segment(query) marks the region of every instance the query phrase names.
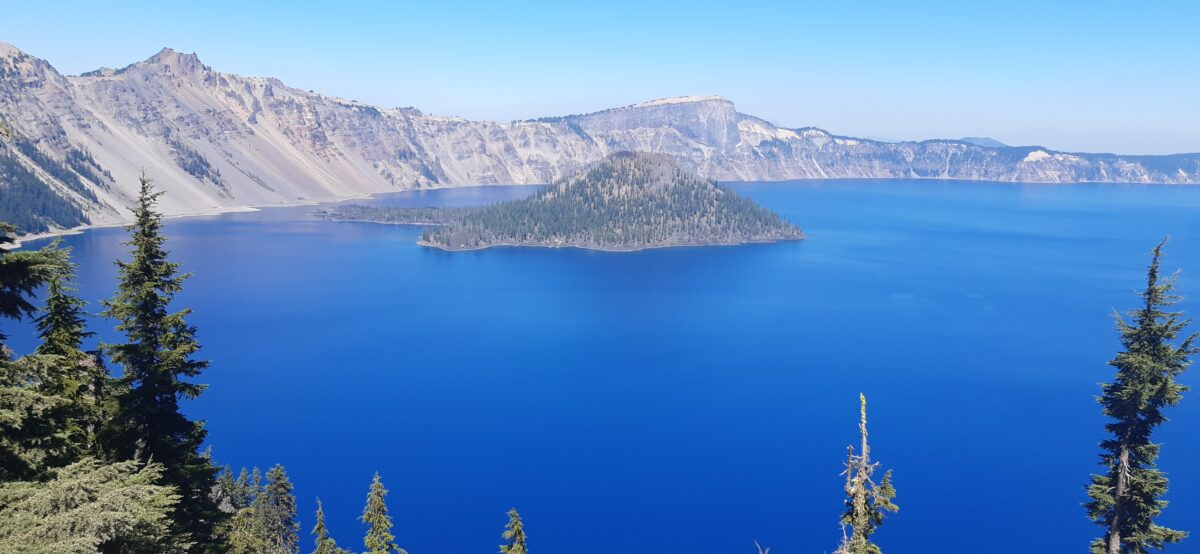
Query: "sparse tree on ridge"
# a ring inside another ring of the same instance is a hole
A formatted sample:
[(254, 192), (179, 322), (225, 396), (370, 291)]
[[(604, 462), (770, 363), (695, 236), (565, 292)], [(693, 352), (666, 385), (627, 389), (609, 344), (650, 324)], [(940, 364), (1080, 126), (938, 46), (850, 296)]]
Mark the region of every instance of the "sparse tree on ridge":
[(1117, 369), (1114, 382), (1103, 384), (1099, 400), (1104, 414), (1112, 420), (1105, 427), (1110, 437), (1101, 442), (1101, 463), (1106, 469), (1105, 474), (1093, 475), (1088, 490), (1090, 500), (1085, 506), (1092, 520), (1105, 529), (1105, 534), (1092, 543), (1092, 552), (1099, 554), (1141, 554), (1184, 539), (1188, 533), (1158, 525), (1154, 522), (1168, 502), (1161, 499), (1168, 489), (1167, 477), (1156, 466), (1160, 445), (1151, 442), (1152, 430), (1167, 420), (1161, 410), (1177, 404), (1187, 388), (1175, 381), (1190, 364), (1190, 357), (1197, 352), (1194, 333), (1179, 340), (1180, 333), (1190, 324), (1180, 312), (1169, 311), (1181, 299), (1173, 293), (1175, 276), (1160, 280), (1159, 269), (1164, 240), (1154, 248), (1147, 273), (1146, 288), (1141, 294), (1143, 305), (1129, 314), (1131, 321), (1116, 317), (1123, 348), (1109, 364)]
[(840, 554), (881, 554), (881, 549), (870, 541), (870, 537), (882, 523), (887, 512), (895, 512), (899, 509), (893, 502), (896, 492), (892, 484), (891, 471), (885, 472), (881, 481), (877, 485), (871, 477), (880, 464), (871, 461), (866, 424), (866, 400), (864, 395), (860, 394), (860, 422), (861, 448), (859, 454), (855, 455), (853, 446), (848, 447), (848, 455), (845, 474), (846, 510), (841, 519), (843, 526), (849, 526), (851, 530), (849, 537), (844, 537), (836, 552)]

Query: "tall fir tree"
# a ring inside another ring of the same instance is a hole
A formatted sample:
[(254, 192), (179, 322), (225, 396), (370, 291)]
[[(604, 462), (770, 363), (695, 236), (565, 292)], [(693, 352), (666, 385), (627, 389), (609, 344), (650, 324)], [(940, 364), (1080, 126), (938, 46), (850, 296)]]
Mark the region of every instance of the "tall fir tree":
[(1112, 420), (1104, 427), (1111, 436), (1101, 443), (1101, 463), (1106, 469), (1105, 474), (1092, 476), (1088, 491), (1090, 499), (1085, 505), (1091, 519), (1106, 530), (1104, 535), (1092, 542), (1092, 552), (1099, 554), (1141, 554), (1185, 539), (1188, 533), (1158, 525), (1154, 522), (1168, 502), (1161, 499), (1168, 489), (1167, 477), (1156, 466), (1160, 445), (1151, 442), (1152, 430), (1166, 421), (1163, 409), (1177, 404), (1187, 389), (1175, 381), (1190, 364), (1190, 357), (1196, 353), (1195, 334), (1178, 339), (1189, 323), (1180, 312), (1170, 311), (1181, 299), (1173, 293), (1176, 276), (1160, 279), (1159, 270), (1164, 241), (1154, 247), (1144, 290), (1141, 294), (1142, 306), (1129, 314), (1132, 322), (1127, 322), (1117, 313), (1116, 319), (1123, 349), (1108, 364), (1117, 369), (1114, 381), (1102, 385), (1102, 394), (1098, 399), (1104, 415)]
[(364, 554), (389, 554), (395, 552), (403, 554), (408, 554), (405, 550), (396, 546), (391, 529), (393, 525), (386, 503), (387, 490), (383, 485), (380, 475), (376, 472), (369, 490), (366, 506), (360, 520), (369, 527), (364, 538), (364, 545), (368, 551)]
[(268, 471), (265, 485), (254, 501), (255, 517), (266, 546), (265, 554), (293, 554), (299, 551), (298, 525), (295, 521), (296, 513), (296, 502), (292, 492), (293, 486), (289, 480), (283, 467), (277, 464)]
[(162, 216), (154, 209), (161, 192), (155, 192), (151, 181), (143, 174), (133, 223), (128, 227), (131, 261), (118, 261), (118, 289), (113, 298), (105, 302), (104, 316), (117, 321), (117, 330), (125, 334), (126, 342), (105, 345), (113, 360), (122, 366), (123, 374), (114, 392), (116, 413), (103, 433), (106, 450), (113, 459), (152, 460), (165, 466), (164, 483), (175, 487), (181, 499), (172, 514), (173, 532), (192, 539), (198, 552), (216, 552), (221, 550), (213, 531), (224, 516), (211, 497), (216, 471), (210, 459), (198, 451), (206, 435), (202, 423), (189, 420), (180, 410), (180, 399), (197, 397), (205, 387), (186, 380), (199, 374), (208, 364), (192, 357), (199, 349), (195, 328), (185, 321), (190, 310), (169, 312), (170, 304), (188, 276), (179, 272), (179, 264), (169, 260), (162, 231)]
[(869, 539), (883, 521), (886, 512), (895, 512), (899, 509), (893, 502), (896, 492), (892, 484), (892, 474), (890, 470), (884, 473), (882, 480), (876, 485), (871, 476), (879, 468), (879, 463), (871, 461), (868, 439), (865, 395), (860, 394), (860, 429), (861, 443), (859, 455), (855, 455), (853, 446), (848, 447), (848, 457), (845, 474), (846, 510), (841, 519), (843, 525), (851, 527), (851, 534), (847, 537), (843, 537), (843, 542), (835, 552), (839, 554), (881, 554), (881, 549)]
[(45, 302), (35, 320), (41, 342), (34, 352), (38, 354), (59, 356), (76, 359), (84, 357), (83, 340), (95, 334), (86, 330), (87, 317), (84, 309), (87, 303), (74, 295), (77, 290), (74, 286), (76, 264), (69, 261), (71, 249), (61, 247), (57, 240), (48, 247), (60, 251), (65, 263), (50, 274), (47, 285)]
[(314, 542), (315, 548), (312, 554), (350, 554), (348, 550), (343, 549), (337, 546), (336, 541), (328, 534), (328, 530), (325, 523), (325, 516), (322, 503), (319, 498), (317, 499), (316, 522), (311, 532), (315, 537)]
[(526, 535), (523, 526), (522, 520), (518, 512), (514, 507), (507, 511), (508, 520), (501, 538), (509, 542), (501, 545), (499, 550), (500, 554), (526, 554)]
[(71, 404), (71, 414), (66, 432), (81, 453), (96, 455), (100, 453), (97, 441), (98, 426), (107, 418), (105, 396), (110, 378), (101, 358), (97, 354), (84, 351), (83, 340), (94, 335), (86, 329), (87, 315), (84, 309), (87, 303), (74, 294), (75, 263), (70, 262), (70, 248), (61, 248), (58, 240), (47, 247), (61, 250), (66, 261), (48, 280), (45, 301), (35, 321), (41, 342), (35, 351), (36, 355), (57, 356), (61, 359), (48, 379), (40, 386), (42, 392), (63, 397)]
[[(71, 419), (73, 405), (66, 399), (48, 392), (61, 371), (62, 359), (52, 356), (27, 356), (15, 361), (4, 342), (7, 337), (0, 331), (0, 482), (46, 478), (49, 470), (77, 460), (78, 455), (65, 431)], [(0, 221), (0, 318), (19, 319), (35, 314), (36, 308), (32, 301), (35, 291), (67, 265), (66, 253), (55, 246), (36, 250), (12, 251), (16, 230), (14, 226)]]

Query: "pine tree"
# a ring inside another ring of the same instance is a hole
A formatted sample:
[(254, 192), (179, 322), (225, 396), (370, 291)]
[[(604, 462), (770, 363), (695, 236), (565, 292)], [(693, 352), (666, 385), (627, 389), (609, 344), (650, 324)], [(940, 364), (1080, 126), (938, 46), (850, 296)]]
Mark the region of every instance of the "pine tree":
[(861, 446), (860, 454), (855, 455), (853, 446), (848, 447), (848, 457), (845, 474), (846, 510), (841, 518), (842, 524), (850, 526), (851, 532), (850, 537), (845, 537), (836, 552), (840, 554), (881, 554), (881, 549), (870, 541), (870, 537), (882, 523), (886, 512), (896, 512), (899, 508), (892, 502), (896, 492), (892, 484), (891, 470), (887, 471), (879, 484), (874, 483), (871, 477), (880, 464), (871, 461), (866, 424), (866, 400), (864, 395), (860, 394), (860, 424)]
[(289, 480), (283, 467), (277, 464), (268, 471), (266, 484), (254, 500), (254, 516), (266, 547), (264, 554), (292, 554), (299, 551), (299, 542), (297, 534), (299, 526), (295, 521), (296, 511), (296, 503), (292, 491), (293, 487)]
[(338, 547), (335, 540), (329, 536), (325, 521), (325, 516), (322, 503), (318, 497), (317, 502), (316, 523), (311, 533), (315, 538), (315, 549), (312, 554), (350, 554), (349, 551)]
[(186, 322), (189, 309), (171, 313), (168, 308), (188, 275), (179, 273), (179, 264), (169, 261), (162, 232), (162, 217), (154, 208), (161, 193), (154, 191), (151, 181), (143, 175), (130, 233), (131, 261), (117, 261), (119, 282), (117, 293), (106, 304), (104, 315), (119, 322), (115, 328), (125, 334), (127, 342), (104, 345), (114, 360), (123, 367), (123, 375), (116, 391), (116, 413), (104, 434), (108, 454), (115, 459), (152, 460), (165, 466), (164, 483), (175, 487), (182, 498), (172, 516), (175, 532), (181, 536), (190, 536), (198, 545), (195, 551), (217, 551), (220, 547), (214, 541), (214, 529), (223, 515), (210, 497), (216, 471), (210, 460), (198, 451), (206, 435), (202, 423), (189, 420), (180, 411), (180, 399), (197, 397), (204, 388), (185, 379), (199, 374), (208, 363), (191, 358), (199, 350), (195, 328)]
[(500, 554), (526, 554), (526, 536), (523, 527), (523, 523), (519, 514), (515, 507), (507, 511), (508, 520), (501, 538), (509, 542), (500, 546)]
[(1102, 475), (1093, 475), (1088, 490), (1090, 500), (1085, 506), (1091, 518), (1107, 532), (1092, 543), (1092, 552), (1100, 554), (1141, 554), (1185, 539), (1188, 533), (1157, 525), (1154, 520), (1168, 503), (1161, 499), (1168, 489), (1167, 477), (1155, 466), (1160, 446), (1150, 441), (1153, 429), (1166, 421), (1162, 408), (1176, 405), (1187, 389), (1175, 381), (1190, 364), (1189, 358), (1197, 352), (1194, 333), (1174, 343), (1189, 322), (1178, 312), (1168, 311), (1181, 300), (1174, 294), (1175, 276), (1159, 280), (1159, 266), (1165, 240), (1154, 248), (1140, 308), (1131, 312), (1132, 323), (1128, 323), (1118, 314), (1116, 318), (1123, 348), (1108, 364), (1116, 368), (1115, 381), (1102, 385), (1102, 394), (1098, 399), (1104, 415), (1113, 420), (1104, 427), (1111, 437), (1101, 443), (1101, 464), (1108, 470)]
[(376, 473), (370, 487), (366, 505), (360, 520), (369, 527), (364, 539), (364, 544), (367, 550), (366, 554), (389, 554), (393, 552), (408, 554), (405, 550), (395, 545), (391, 529), (393, 524), (388, 512), (386, 501), (387, 490), (382, 483), (380, 475)]

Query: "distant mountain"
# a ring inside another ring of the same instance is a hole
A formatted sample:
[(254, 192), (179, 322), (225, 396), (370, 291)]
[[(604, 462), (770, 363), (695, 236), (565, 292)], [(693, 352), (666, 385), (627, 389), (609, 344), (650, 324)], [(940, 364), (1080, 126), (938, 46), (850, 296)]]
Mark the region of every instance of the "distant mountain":
[[(458, 211), (440, 210), (447, 217), (441, 226), (426, 228), (420, 243), (447, 250), (470, 250), (499, 246), (573, 247), (625, 251), (670, 246), (727, 245), (801, 239), (801, 230), (755, 202), (681, 167), (672, 155), (620, 152), (592, 165), (577, 175), (561, 180), (525, 199)], [(419, 217), (429, 217), (429, 209), (409, 210)]]
[(786, 129), (736, 111), (732, 103), (718, 96), (669, 98), (588, 114), (506, 123), (482, 122), (425, 114), (413, 108), (381, 108), (288, 87), (277, 79), (246, 77), (214, 71), (193, 55), (165, 49), (146, 60), (117, 70), (104, 68), (73, 77), (61, 75), (50, 64), (0, 42), (0, 219), (17, 221), (26, 231), (127, 221), (137, 186), (136, 177), (144, 168), (167, 193), (160, 204), (168, 214), (200, 213), (246, 206), (294, 204), (423, 187), (483, 184), (549, 183), (619, 150), (667, 153), (706, 178), (721, 180), (769, 180), (831, 178), (941, 178), (1041, 182), (1200, 183), (1200, 155), (1130, 156), (1061, 153), (1038, 147), (989, 147), (953, 140), (889, 143), (838, 136), (816, 128)]
[(964, 137), (957, 140), (960, 142), (982, 147), (993, 148), (1007, 148), (1008, 145), (989, 137)]

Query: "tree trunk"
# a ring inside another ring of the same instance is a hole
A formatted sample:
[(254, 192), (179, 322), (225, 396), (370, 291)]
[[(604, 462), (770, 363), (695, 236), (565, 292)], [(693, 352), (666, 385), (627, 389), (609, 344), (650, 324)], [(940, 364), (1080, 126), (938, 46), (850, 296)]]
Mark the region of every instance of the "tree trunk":
[(1122, 554), (1120, 529), (1125, 503), (1125, 491), (1127, 487), (1128, 475), (1129, 451), (1128, 446), (1122, 445), (1118, 460), (1116, 485), (1114, 495), (1114, 515), (1109, 527), (1107, 542), (1107, 554)]

